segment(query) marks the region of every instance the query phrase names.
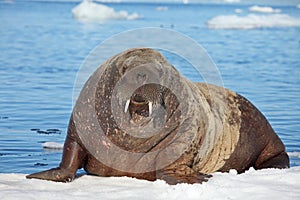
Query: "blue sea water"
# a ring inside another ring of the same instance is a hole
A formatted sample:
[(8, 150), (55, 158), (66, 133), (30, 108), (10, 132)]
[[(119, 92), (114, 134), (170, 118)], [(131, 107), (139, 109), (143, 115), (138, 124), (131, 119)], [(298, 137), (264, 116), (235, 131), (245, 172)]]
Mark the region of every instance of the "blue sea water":
[[(108, 38), (115, 34), (131, 29), (147, 27), (162, 27), (174, 30), (189, 36), (204, 47), (216, 64), (221, 74), (224, 86), (243, 95), (256, 105), (267, 118), (286, 146), (288, 152), (296, 152), (296, 156), (291, 156), (291, 166), (300, 165), (300, 65), (300, 27), (279, 27), (247, 29), (211, 29), (207, 27), (207, 22), (214, 16), (235, 14), (235, 9), (243, 9), (246, 16), (249, 5), (223, 4), (185, 4), (123, 3), (111, 3), (106, 5), (118, 10), (125, 10), (129, 13), (137, 12), (140, 18), (133, 20), (111, 20), (103, 22), (82, 22), (73, 18), (71, 11), (77, 4), (68, 2), (33, 2), (17, 1), (8, 3), (0, 2), (0, 146), (0, 173), (30, 173), (57, 166), (61, 158), (61, 151), (43, 149), (41, 143), (48, 141), (63, 143), (66, 135), (66, 130), (72, 109), (73, 86), (80, 66), (92, 49)], [(281, 12), (296, 19), (300, 20), (300, 10), (292, 6), (279, 6)], [(183, 69), (182, 71), (190, 80), (198, 80), (194, 73)], [(186, 64), (179, 59), (171, 58), (170, 62), (178, 66)], [(161, 12), (156, 10), (160, 5), (169, 8)]]

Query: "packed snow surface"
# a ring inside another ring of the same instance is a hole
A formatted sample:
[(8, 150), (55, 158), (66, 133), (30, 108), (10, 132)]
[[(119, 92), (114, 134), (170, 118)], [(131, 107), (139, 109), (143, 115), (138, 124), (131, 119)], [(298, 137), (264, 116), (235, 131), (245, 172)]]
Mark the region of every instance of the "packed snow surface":
[(213, 173), (213, 177), (209, 181), (202, 184), (180, 184), (171, 186), (160, 180), (152, 182), (125, 177), (100, 177), (85, 175), (79, 177), (70, 183), (60, 183), (49, 181), (31, 179), (31, 180), (26, 179), (24, 174), (0, 174), (0, 199), (4, 200), (13, 199), (31, 200), (52, 199), (76, 200), (83, 199), (98, 199), (113, 200), (118, 199), (127, 200), (164, 200), (166, 199), (171, 200), (184, 199), (188, 200), (192, 199), (196, 200), (215, 199), (227, 199), (246, 200), (261, 199), (284, 200), (300, 199), (300, 166), (287, 169), (266, 169), (257, 171), (252, 168), (245, 173), (238, 175), (234, 169), (227, 173)]

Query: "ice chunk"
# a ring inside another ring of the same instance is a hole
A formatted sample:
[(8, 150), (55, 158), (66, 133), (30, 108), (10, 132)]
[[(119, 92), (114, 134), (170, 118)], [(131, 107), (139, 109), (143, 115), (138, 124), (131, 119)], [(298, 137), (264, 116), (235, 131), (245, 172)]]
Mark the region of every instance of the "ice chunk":
[(275, 9), (271, 7), (265, 7), (257, 6), (253, 6), (249, 8), (249, 11), (253, 12), (268, 13), (279, 13), (282, 11), (279, 9)]
[(46, 142), (42, 144), (43, 148), (48, 149), (63, 149), (63, 147), (64, 145), (60, 143), (52, 142)]
[(128, 12), (123, 10), (119, 11), (116, 11), (112, 8), (102, 4), (95, 3), (90, 0), (83, 0), (81, 3), (72, 9), (73, 17), (79, 20), (84, 21), (101, 21), (101, 22), (109, 20), (131, 20), (139, 18), (139, 15), (136, 13), (128, 14)]
[(296, 27), (300, 26), (300, 20), (299, 18), (295, 18), (285, 14), (278, 14), (262, 15), (250, 14), (246, 16), (230, 15), (220, 15), (215, 17), (211, 19), (207, 22), (207, 26), (212, 29), (250, 29), (261, 28), (282, 27)]

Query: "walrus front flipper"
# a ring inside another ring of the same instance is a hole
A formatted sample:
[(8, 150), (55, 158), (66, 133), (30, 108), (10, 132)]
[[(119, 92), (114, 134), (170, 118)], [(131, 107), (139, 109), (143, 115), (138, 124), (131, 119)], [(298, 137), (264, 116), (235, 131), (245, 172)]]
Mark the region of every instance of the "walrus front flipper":
[(36, 179), (49, 180), (59, 182), (70, 182), (74, 179), (75, 175), (75, 174), (70, 171), (65, 169), (61, 169), (60, 167), (56, 168), (55, 168), (48, 170), (36, 173), (26, 176), (26, 178), (31, 179)]
[(49, 180), (59, 182), (71, 182), (75, 177), (77, 169), (81, 168), (84, 163), (84, 159), (86, 155), (81, 147), (77, 142), (72, 139), (68, 137), (67, 137), (64, 145), (64, 149), (63, 153), (62, 160), (59, 167), (44, 171), (36, 173), (26, 176), (26, 178), (30, 179), (34, 178), (36, 179)]
[(168, 184), (173, 185), (180, 183), (187, 183), (191, 184), (198, 183), (206, 182), (209, 180), (207, 179), (213, 176), (211, 175), (205, 174), (197, 172), (189, 167), (185, 165), (180, 166), (176, 167), (176, 169), (165, 170), (158, 172), (158, 178), (163, 180), (167, 182)]

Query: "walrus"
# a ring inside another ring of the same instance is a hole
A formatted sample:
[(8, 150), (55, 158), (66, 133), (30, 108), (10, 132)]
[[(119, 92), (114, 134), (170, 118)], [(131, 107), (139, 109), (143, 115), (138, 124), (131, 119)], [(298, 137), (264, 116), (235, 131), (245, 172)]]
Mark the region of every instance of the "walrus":
[(186, 183), (201, 183), (208, 180), (213, 172), (227, 172), (234, 168), (239, 174), (252, 167), (256, 169), (271, 168), (289, 168), (289, 159), (284, 145), (262, 113), (244, 97), (223, 87), (209, 84), (192, 82), (180, 74), (158, 51), (148, 48), (133, 48), (118, 54), (109, 59), (98, 68), (90, 77), (83, 87), (73, 109), (70, 119), (61, 162), (59, 167), (25, 176), (25, 177), (63, 182), (70, 182), (76, 177), (77, 169), (84, 168), (87, 173), (104, 177), (113, 176), (125, 176), (152, 181), (159, 179), (164, 180), (169, 184)]

